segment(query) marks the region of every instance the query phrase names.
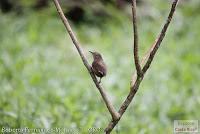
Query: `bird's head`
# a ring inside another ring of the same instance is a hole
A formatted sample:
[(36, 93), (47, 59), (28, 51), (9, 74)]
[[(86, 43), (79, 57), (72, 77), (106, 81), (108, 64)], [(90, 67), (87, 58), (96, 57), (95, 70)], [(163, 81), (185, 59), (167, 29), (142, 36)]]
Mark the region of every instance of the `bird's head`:
[(93, 51), (95, 52), (89, 51), (93, 56), (93, 59), (96, 60), (101, 60), (102, 58), (101, 54), (97, 52)]

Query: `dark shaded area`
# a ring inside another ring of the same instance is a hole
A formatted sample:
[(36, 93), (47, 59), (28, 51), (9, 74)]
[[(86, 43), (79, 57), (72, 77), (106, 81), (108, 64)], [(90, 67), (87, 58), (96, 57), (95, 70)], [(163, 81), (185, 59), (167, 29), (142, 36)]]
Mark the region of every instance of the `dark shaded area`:
[[(116, 0), (116, 4), (117, 8), (123, 9), (127, 4), (131, 4), (132, 0)], [(137, 5), (138, 5), (142, 4), (143, 0), (137, 0)]]
[(105, 4), (112, 3), (113, 5), (114, 1), (112, 0), (100, 0), (101, 2)]
[(46, 7), (48, 7), (48, 5), (49, 1), (47, 0), (37, 0), (37, 1), (33, 7), (36, 9), (42, 9)]
[(80, 7), (73, 7), (73, 8), (64, 14), (71, 20), (76, 23), (80, 23), (80, 22), (84, 21), (84, 19), (85, 11)]
[(23, 9), (20, 3), (15, 1), (9, 0), (0, 0), (0, 8), (2, 13), (6, 13), (13, 12), (17, 15), (23, 14), (22, 13)]
[[(123, 10), (126, 6), (126, 5), (131, 3), (131, 1), (129, 0), (102, 0), (98, 1), (96, 0), (90, 1), (92, 0), (86, 0), (82, 1), (82, 0), (73, 1), (63, 0), (64, 1), (59, 1), (63, 3), (63, 5), (62, 3), (63, 8), (68, 9), (65, 11), (65, 15), (72, 21), (76, 24), (78, 24), (82, 22), (84, 23), (86, 22), (92, 24), (99, 25), (103, 21), (109, 17), (110, 17), (109, 12), (105, 11), (106, 5), (111, 5), (116, 8), (122, 9)], [(35, 11), (50, 7), (49, 6), (49, 0), (37, 0), (34, 2), (30, 2), (27, 7), (27, 3), (19, 0), (18, 1), (8, 0), (1, 0), (0, 2), (0, 6), (1, 10), (3, 13), (14, 12), (18, 14), (19, 15), (21, 15), (26, 8), (32, 9)], [(95, 8), (93, 8), (93, 4), (94, 5), (97, 4), (99, 5)], [(138, 3), (139, 5), (141, 2), (141, 0), (139, 0)]]
[(12, 2), (8, 0), (0, 0), (0, 7), (2, 12), (5, 13), (6, 13), (12, 10), (14, 6)]

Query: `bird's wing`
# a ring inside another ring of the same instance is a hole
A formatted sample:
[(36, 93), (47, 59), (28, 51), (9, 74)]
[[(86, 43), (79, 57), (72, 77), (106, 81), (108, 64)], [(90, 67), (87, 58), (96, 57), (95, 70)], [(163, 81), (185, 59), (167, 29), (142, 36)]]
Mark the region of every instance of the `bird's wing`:
[(104, 63), (98, 62), (93, 62), (92, 65), (93, 70), (98, 77), (102, 77), (106, 75), (106, 69)]
[(99, 67), (100, 72), (103, 74), (104, 77), (107, 73), (107, 68), (104, 62), (100, 62)]

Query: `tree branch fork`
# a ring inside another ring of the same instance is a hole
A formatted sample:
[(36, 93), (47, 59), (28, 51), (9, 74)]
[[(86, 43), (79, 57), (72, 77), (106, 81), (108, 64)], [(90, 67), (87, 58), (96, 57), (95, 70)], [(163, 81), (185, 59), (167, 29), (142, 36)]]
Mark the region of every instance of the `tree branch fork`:
[(63, 12), (58, 0), (54, 0), (54, 3), (58, 13), (70, 37), (79, 54), (81, 58), (83, 63), (87, 69), (96, 87), (100, 93), (105, 104), (109, 112), (112, 117), (112, 119), (108, 125), (105, 129), (105, 134), (109, 134), (118, 123), (121, 118), (136, 94), (147, 70), (148, 70), (161, 43), (165, 36), (167, 30), (172, 18), (179, 0), (173, 0), (169, 14), (165, 23), (160, 33), (156, 39), (154, 44), (151, 46), (149, 50), (144, 57), (143, 57), (141, 62), (140, 62), (138, 54), (138, 32), (137, 27), (136, 6), (136, 0), (132, 0), (132, 17), (134, 38), (133, 51), (134, 60), (136, 71), (136, 72), (132, 77), (131, 82), (130, 89), (129, 93), (124, 101), (118, 111), (116, 111), (113, 105), (109, 99), (105, 90), (98, 81), (93, 71), (92, 70), (90, 65), (83, 51), (81, 46), (72, 30), (70, 25), (68, 21)]

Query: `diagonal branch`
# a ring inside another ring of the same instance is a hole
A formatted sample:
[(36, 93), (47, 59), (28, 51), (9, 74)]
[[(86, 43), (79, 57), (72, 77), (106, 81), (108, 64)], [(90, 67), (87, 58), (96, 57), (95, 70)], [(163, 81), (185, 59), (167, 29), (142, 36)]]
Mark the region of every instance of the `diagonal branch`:
[(113, 129), (118, 123), (121, 118), (131, 102), (139, 88), (141, 81), (142, 83), (143, 77), (142, 75), (141, 77), (137, 77), (135, 82), (133, 86), (130, 87), (130, 91), (127, 97), (121, 106), (118, 112), (120, 114), (120, 118), (119, 119), (114, 121), (110, 121), (108, 125), (105, 130), (106, 134), (110, 134), (110, 133)]
[[(178, 1), (179, 0), (174, 0), (172, 4), (171, 9), (166, 22), (164, 26), (161, 31), (160, 35), (159, 36), (156, 40), (156, 43), (154, 43), (150, 50), (150, 53), (147, 53), (144, 57), (142, 61), (143, 62), (142, 64), (147, 60), (146, 64), (145, 65), (142, 70), (144, 74), (148, 69), (159, 47), (164, 37), (167, 30), (168, 26), (170, 23), (176, 8)], [(114, 121), (110, 121), (110, 122), (105, 130), (106, 134), (109, 134), (117, 124), (123, 115), (126, 110), (133, 99), (138, 90), (142, 80), (144, 76), (142, 75), (143, 76), (134, 75), (132, 79), (131, 88), (130, 86), (130, 91), (127, 97), (121, 106), (118, 112), (119, 112), (120, 116), (119, 120)]]
[(106, 95), (105, 91), (102, 86), (98, 83), (97, 79), (91, 68), (91, 66), (90, 66), (88, 61), (87, 60), (85, 55), (84, 54), (80, 44), (77, 39), (73, 32), (67, 19), (65, 16), (59, 3), (58, 0), (54, 0), (54, 3), (56, 7), (60, 17), (65, 27), (71, 38), (73, 42), (73, 43), (78, 51), (79, 54), (85, 66), (90, 74), (90, 75), (92, 78), (103, 99), (103, 100), (105, 103), (111, 115), (113, 120), (118, 120), (119, 116), (119, 115), (114, 108), (112, 104), (109, 100), (107, 95)]
[(173, 15), (175, 11), (178, 1), (179, 0), (174, 0), (172, 4), (170, 12), (166, 21), (161, 31), (161, 32), (156, 40), (155, 45), (154, 43), (153, 48), (150, 52), (149, 57), (147, 61), (142, 70), (144, 73), (147, 71), (151, 64), (151, 62), (152, 62), (155, 55), (157, 51), (160, 46), (161, 43), (165, 36), (165, 34), (170, 23)]
[(136, 0), (132, 0), (132, 13), (133, 21), (132, 19), (133, 23), (134, 38), (134, 51), (133, 49), (134, 53), (133, 51), (134, 55), (134, 59), (135, 65), (137, 71), (137, 75), (140, 76), (142, 75), (142, 72), (139, 60), (138, 51), (138, 37), (137, 22), (136, 7)]

